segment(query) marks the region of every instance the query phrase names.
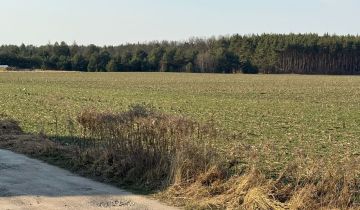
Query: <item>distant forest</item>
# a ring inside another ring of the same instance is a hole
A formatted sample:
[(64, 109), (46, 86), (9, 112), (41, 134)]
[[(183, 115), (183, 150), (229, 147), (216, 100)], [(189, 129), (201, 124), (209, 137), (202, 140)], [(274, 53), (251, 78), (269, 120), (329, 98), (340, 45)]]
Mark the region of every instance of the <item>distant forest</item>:
[(118, 46), (105, 46), (101, 47), (93, 45), (83, 46), (75, 44), (69, 45), (64, 42), (42, 46), (24, 45), (19, 46), (13, 45), (4, 45), (0, 47), (0, 64), (22, 69), (33, 69), (100, 72), (117, 72), (130, 71), (153, 72), (186, 72), (209, 73), (233, 73), (237, 72), (250, 73), (286, 73), (309, 74), (360, 74), (360, 36), (347, 36), (307, 34), (290, 34), (286, 35), (276, 34), (264, 34), (260, 35), (235, 35), (227, 37), (212, 38), (206, 39), (194, 38), (181, 42), (171, 42), (167, 41), (132, 44), (126, 44)]

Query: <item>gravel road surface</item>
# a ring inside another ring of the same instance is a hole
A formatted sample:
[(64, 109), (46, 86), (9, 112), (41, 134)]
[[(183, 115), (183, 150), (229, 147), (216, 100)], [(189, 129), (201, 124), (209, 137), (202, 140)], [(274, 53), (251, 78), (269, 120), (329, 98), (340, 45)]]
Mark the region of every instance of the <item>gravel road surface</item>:
[(137, 209), (160, 210), (175, 210), (177, 208), (164, 205), (154, 200), (141, 196), (135, 195), (124, 190), (77, 176), (67, 171), (28, 157), (5, 150), (0, 150), (0, 209), (3, 210), (111, 210), (122, 210), (126, 209), (133, 210)]

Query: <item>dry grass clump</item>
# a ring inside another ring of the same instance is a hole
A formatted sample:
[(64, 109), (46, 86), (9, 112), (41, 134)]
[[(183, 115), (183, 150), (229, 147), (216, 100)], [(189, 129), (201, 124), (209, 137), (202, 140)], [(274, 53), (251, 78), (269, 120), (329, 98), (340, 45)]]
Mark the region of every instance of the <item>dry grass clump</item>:
[[(134, 105), (126, 112), (119, 113), (99, 112), (88, 110), (81, 113), (77, 119), (82, 128), (83, 137), (91, 142), (89, 145), (95, 145), (97, 146), (84, 148), (87, 152), (87, 156), (92, 155), (94, 160), (94, 172), (98, 175), (105, 175), (107, 178), (120, 180), (128, 184), (135, 184), (144, 185), (149, 189), (160, 189), (172, 183), (194, 182), (200, 174), (206, 172), (209, 167), (216, 159), (216, 155), (211, 147), (210, 140), (217, 134), (216, 130), (210, 125), (201, 125), (196, 122), (180, 116), (174, 116), (160, 113), (151, 108), (141, 105)], [(83, 160), (88, 162), (88, 157)]]
[[(187, 206), (188, 209), (287, 209), (360, 209), (360, 187), (359, 158), (353, 158), (347, 164), (336, 162), (331, 166), (325, 164), (320, 161), (316, 165), (302, 160), (297, 160), (275, 176), (269, 177), (265, 171), (260, 171), (253, 166), (241, 174), (234, 174), (225, 178), (218, 175), (216, 181), (213, 174), (220, 174), (229, 169), (223, 168), (219, 170), (219, 168), (213, 169), (207, 172), (204, 176), (200, 176), (198, 180), (194, 183), (186, 186), (172, 186), (166, 191), (159, 194), (160, 198)], [(205, 181), (211, 179), (211, 183)]]

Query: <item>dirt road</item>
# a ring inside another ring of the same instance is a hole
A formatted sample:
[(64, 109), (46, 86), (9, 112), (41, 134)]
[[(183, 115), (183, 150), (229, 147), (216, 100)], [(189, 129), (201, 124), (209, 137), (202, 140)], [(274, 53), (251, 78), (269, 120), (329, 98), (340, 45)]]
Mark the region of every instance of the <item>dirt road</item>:
[(167, 209), (171, 210), (176, 208), (163, 205), (156, 201), (140, 196), (135, 195), (120, 189), (77, 176), (67, 171), (27, 157), (5, 150), (0, 150), (0, 209), (4, 210), (91, 210), (143, 209), (156, 210)]

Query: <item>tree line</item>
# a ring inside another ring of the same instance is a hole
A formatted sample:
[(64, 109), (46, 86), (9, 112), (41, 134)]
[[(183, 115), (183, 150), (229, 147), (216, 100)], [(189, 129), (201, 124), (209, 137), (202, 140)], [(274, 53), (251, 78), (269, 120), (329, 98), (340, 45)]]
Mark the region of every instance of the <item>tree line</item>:
[(74, 44), (69, 45), (65, 42), (43, 45), (45, 46), (21, 45), (4, 45), (0, 47), (0, 65), (8, 65), (16, 68), (54, 70), (104, 72), (140, 71), (145, 72), (186, 72), (209, 73), (233, 73), (237, 72), (250, 73), (288, 73), (311, 74), (360, 74), (360, 36), (346, 35), (348, 36), (307, 34), (264, 34), (260, 35), (234, 35), (226, 37), (210, 38), (206, 39), (194, 38), (182, 42), (156, 41), (147, 43), (127, 44), (116, 46), (105, 46), (101, 47), (93, 45), (85, 46)]

